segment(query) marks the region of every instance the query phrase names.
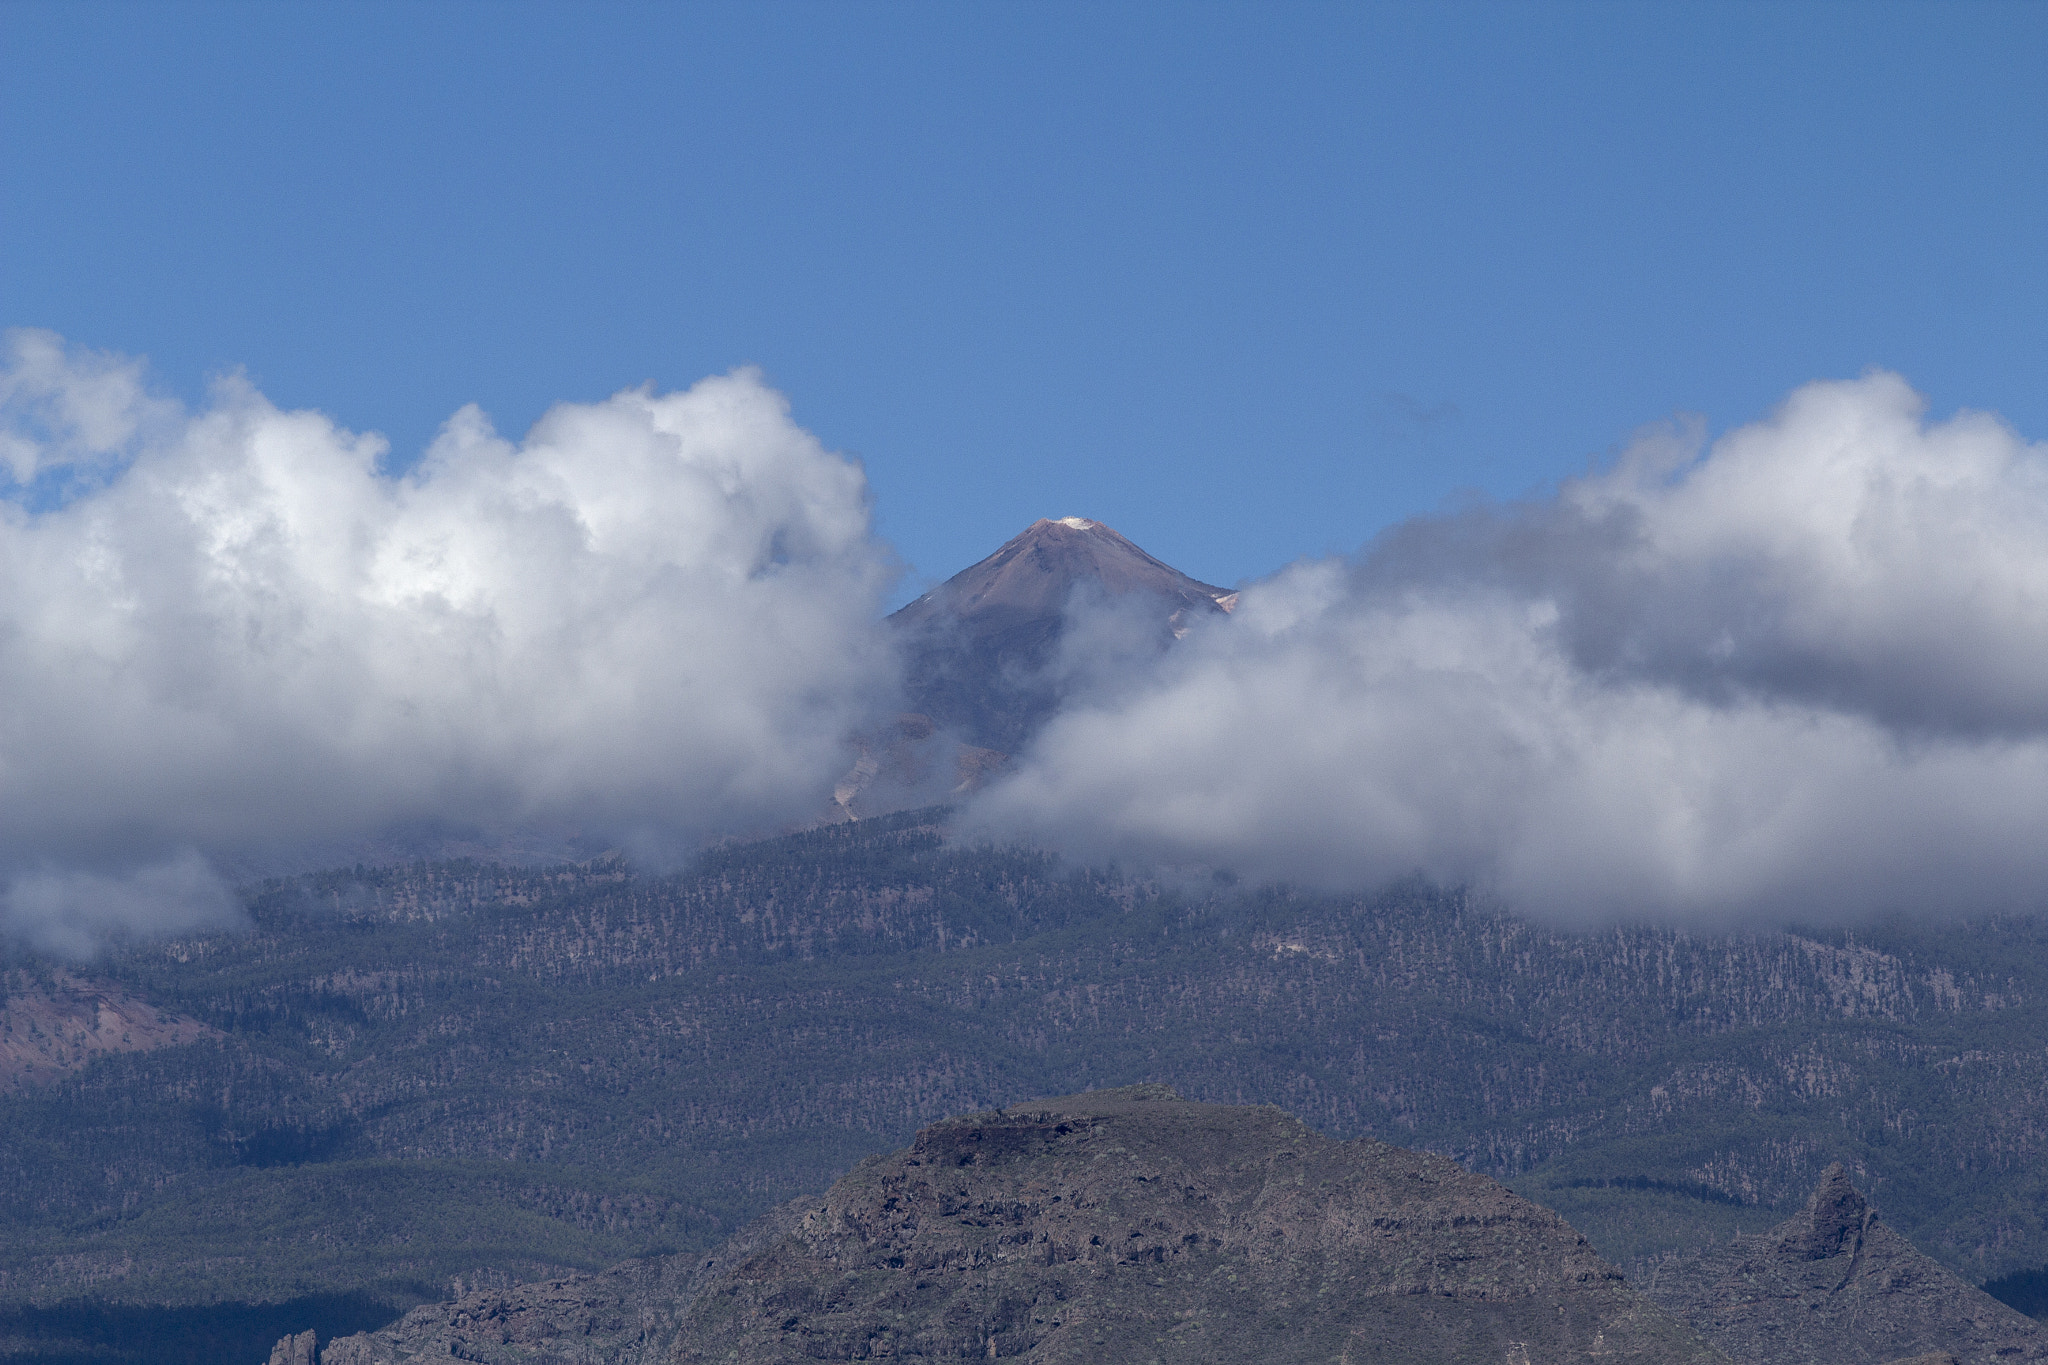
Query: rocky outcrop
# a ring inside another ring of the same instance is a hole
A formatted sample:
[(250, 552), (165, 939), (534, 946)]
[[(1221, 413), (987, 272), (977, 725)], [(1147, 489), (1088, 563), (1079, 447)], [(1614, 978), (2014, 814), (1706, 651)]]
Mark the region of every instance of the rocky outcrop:
[(931, 1360), (1352, 1362), (1356, 1365), (1511, 1361), (1722, 1362), (1721, 1354), (1626, 1285), (1561, 1218), (1447, 1159), (1366, 1140), (1328, 1140), (1279, 1110), (1186, 1103), (1163, 1087), (1143, 1086), (1040, 1102), (943, 1122), (923, 1130), (909, 1150), (863, 1162), (782, 1237), (703, 1288), (684, 1317), (673, 1358), (678, 1362), (769, 1362), (895, 1358)]
[(1734, 1358), (1769, 1365), (1854, 1365), (1898, 1361), (1911, 1365), (1994, 1365), (2048, 1360), (2048, 1337), (2038, 1324), (1953, 1275), (1883, 1224), (1839, 1163), (1829, 1166), (1802, 1212), (1767, 1233), (1743, 1237), (1700, 1256), (1675, 1258), (1660, 1265), (1644, 1291)]
[(410, 1362), (459, 1360), (487, 1365), (666, 1365), (681, 1318), (703, 1285), (785, 1232), (800, 1214), (793, 1204), (769, 1214), (709, 1255), (658, 1257), (625, 1262), (603, 1272), (469, 1293), (450, 1303), (423, 1305), (383, 1330), (335, 1339), (320, 1353), (318, 1365), (406, 1365)]
[(273, 1349), (267, 1365), (318, 1365), (316, 1346), (317, 1339), (315, 1331), (307, 1331), (282, 1338)]

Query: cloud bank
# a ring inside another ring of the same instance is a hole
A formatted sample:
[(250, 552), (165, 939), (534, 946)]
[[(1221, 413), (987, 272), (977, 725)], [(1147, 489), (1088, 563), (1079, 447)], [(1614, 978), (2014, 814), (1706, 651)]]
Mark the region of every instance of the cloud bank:
[[(1682, 424), (1643, 432), (1612, 465), (1525, 502), (1409, 521), (1350, 559), (1303, 563), (1243, 590), (1234, 616), (1197, 621), (1173, 650), (1138, 649), (1112, 603), (1071, 623), (1058, 676), (1074, 699), (966, 816), (968, 825), (1098, 858), (1226, 867), (1250, 877), (1355, 889), (1412, 873), (1489, 888), (1514, 907), (1566, 921), (2040, 909), (2048, 887), (2048, 452), (1979, 413), (1932, 424), (1903, 380), (1878, 374), (1800, 389), (1770, 418), (1712, 443)], [(851, 760), (846, 738), (894, 708), (898, 666), (877, 617), (895, 558), (872, 534), (864, 475), (792, 423), (785, 402), (750, 372), (554, 408), (516, 444), (465, 408), (404, 477), (381, 472), (384, 444), (225, 380), (196, 412), (153, 394), (138, 364), (15, 331), (0, 361), (0, 926), (71, 953), (110, 932), (215, 926), (237, 913), (212, 866), (380, 838), (397, 828), (575, 833), (653, 853), (816, 816)]]
[[(45, 332), (10, 332), (0, 362), (0, 544), (0, 874), (13, 880), (0, 914), (18, 925), (92, 920), (90, 905), (132, 905), (105, 878), (177, 879), (194, 849), (211, 858), (367, 835), (413, 820), (485, 828), (548, 825), (651, 846), (758, 828), (820, 810), (847, 761), (844, 735), (887, 700), (896, 675), (875, 620), (895, 560), (872, 535), (864, 474), (792, 423), (785, 402), (748, 371), (706, 380), (683, 393), (628, 390), (599, 403), (556, 406), (518, 444), (499, 437), (473, 406), (454, 415), (418, 468), (400, 478), (381, 473), (382, 439), (348, 432), (318, 413), (279, 411), (243, 380), (224, 380), (199, 412), (152, 396), (136, 363), (71, 349)], [(50, 866), (101, 877), (76, 895)]]
[(1080, 855), (1224, 866), (1257, 877), (1352, 888), (1411, 873), (1487, 887), (1516, 907), (1569, 922), (1647, 916), (1698, 919), (2040, 907), (2048, 891), (2048, 452), (1980, 413), (1929, 425), (1920, 398), (1897, 376), (1805, 386), (1771, 417), (1703, 447), (1697, 428), (1645, 431), (1611, 468), (1563, 484), (1553, 496), (1403, 524), (1353, 560), (1303, 563), (1244, 590), (1234, 617), (1204, 623), (1149, 676), (1068, 710), (970, 814), (982, 828), (1057, 843)]

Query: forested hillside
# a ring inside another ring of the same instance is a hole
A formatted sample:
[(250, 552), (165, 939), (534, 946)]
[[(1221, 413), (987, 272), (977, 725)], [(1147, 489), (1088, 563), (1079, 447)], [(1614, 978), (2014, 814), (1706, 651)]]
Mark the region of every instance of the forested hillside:
[[(1975, 1282), (2048, 1264), (2048, 931), (2033, 921), (1709, 937), (1635, 927), (1575, 935), (1539, 928), (1421, 884), (1358, 901), (1212, 884), (1174, 887), (1066, 867), (1039, 853), (948, 846), (926, 812), (714, 850), (680, 874), (652, 877), (612, 862), (538, 872), (461, 863), (323, 873), (251, 889), (249, 932), (127, 946), (79, 974), (205, 1027), (173, 1046), (99, 1054), (60, 1078), (0, 1096), (0, 1296), (17, 1307), (91, 1295), (127, 1303), (207, 1303), (363, 1293), (396, 1304), (659, 1249), (705, 1248), (781, 1198), (821, 1189), (861, 1156), (901, 1146), (933, 1118), (1044, 1095), (1158, 1079), (1204, 1101), (1277, 1103), (1334, 1137), (1365, 1134), (1445, 1152), (1557, 1209), (1623, 1264), (1781, 1220), (1840, 1159), (1896, 1228)], [(5, 978), (20, 999), (54, 980), (57, 965), (16, 956)]]

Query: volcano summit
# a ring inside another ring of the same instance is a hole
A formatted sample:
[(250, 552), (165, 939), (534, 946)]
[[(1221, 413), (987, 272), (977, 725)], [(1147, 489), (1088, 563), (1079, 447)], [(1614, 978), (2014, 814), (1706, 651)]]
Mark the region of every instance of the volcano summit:
[(907, 660), (906, 687), (911, 707), (975, 745), (1005, 753), (1017, 752), (1053, 712), (1085, 664), (1066, 651), (1079, 622), (1096, 615), (1113, 616), (1118, 647), (1163, 648), (1198, 616), (1227, 613), (1237, 601), (1235, 592), (1196, 580), (1153, 557), (1109, 526), (1078, 516), (1038, 520), (989, 556), (897, 611), (889, 621), (903, 633)]

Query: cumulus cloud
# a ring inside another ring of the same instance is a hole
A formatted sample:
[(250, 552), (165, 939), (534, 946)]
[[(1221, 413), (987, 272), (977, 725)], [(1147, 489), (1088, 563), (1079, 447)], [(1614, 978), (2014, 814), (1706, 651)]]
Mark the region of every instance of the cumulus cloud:
[(160, 435), (180, 416), (177, 404), (148, 393), (141, 365), (129, 357), (67, 348), (59, 337), (44, 331), (18, 328), (0, 337), (0, 411), (7, 419), (0, 426), (0, 471), (19, 487), (33, 488), (53, 474), (88, 475), (115, 467), (145, 433)]
[(1491, 888), (1513, 905), (1554, 917), (1804, 915), (2038, 907), (2048, 893), (2048, 596), (2048, 452), (1980, 413), (1929, 424), (1918, 396), (1895, 375), (1803, 387), (1770, 418), (1703, 447), (1696, 427), (1643, 432), (1615, 464), (1528, 502), (1409, 522), (1350, 560), (1304, 563), (1244, 590), (1234, 617), (1202, 623), (1140, 685), (1069, 710), (971, 814), (984, 827), (1054, 841), (1082, 854), (1225, 866), (1252, 876), (1351, 887), (1413, 872)]
[[(48, 865), (125, 875), (192, 849), (216, 859), (303, 842), (367, 836), (407, 820), (489, 828), (552, 823), (612, 839), (672, 844), (802, 817), (823, 806), (847, 760), (843, 737), (890, 693), (894, 666), (875, 622), (894, 559), (872, 535), (864, 474), (794, 424), (783, 400), (750, 371), (705, 380), (684, 393), (631, 389), (602, 402), (556, 406), (518, 443), (500, 437), (475, 407), (455, 414), (417, 468), (402, 478), (378, 472), (385, 445), (312, 412), (279, 410), (241, 379), (224, 380), (197, 412), (152, 396), (135, 364), (69, 349), (47, 333), (10, 333), (0, 374), (0, 461), (15, 491), (0, 507), (0, 874), (14, 876), (10, 915), (42, 895), (25, 870)], [(51, 494), (50, 476), (94, 471)]]

